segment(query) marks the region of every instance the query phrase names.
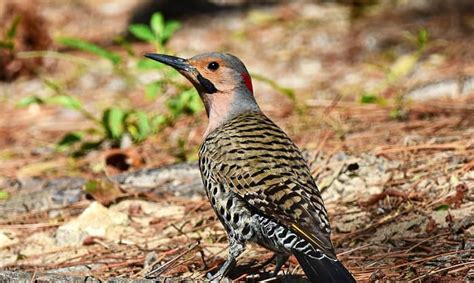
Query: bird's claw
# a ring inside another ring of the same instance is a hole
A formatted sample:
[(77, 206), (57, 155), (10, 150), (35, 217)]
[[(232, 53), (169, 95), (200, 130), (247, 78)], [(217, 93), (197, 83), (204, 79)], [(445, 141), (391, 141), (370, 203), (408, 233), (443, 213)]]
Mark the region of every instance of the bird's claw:
[(221, 275), (221, 271), (220, 273), (219, 271), (214, 274), (214, 275), (209, 272), (206, 276), (209, 281), (214, 282), (220, 282), (224, 277), (222, 273)]

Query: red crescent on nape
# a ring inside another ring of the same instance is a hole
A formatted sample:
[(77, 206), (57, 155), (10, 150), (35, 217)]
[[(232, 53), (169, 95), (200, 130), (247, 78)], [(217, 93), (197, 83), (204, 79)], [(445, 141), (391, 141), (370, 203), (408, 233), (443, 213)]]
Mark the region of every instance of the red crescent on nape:
[(253, 88), (251, 78), (249, 74), (247, 73), (241, 73), (241, 75), (248, 90), (253, 94)]

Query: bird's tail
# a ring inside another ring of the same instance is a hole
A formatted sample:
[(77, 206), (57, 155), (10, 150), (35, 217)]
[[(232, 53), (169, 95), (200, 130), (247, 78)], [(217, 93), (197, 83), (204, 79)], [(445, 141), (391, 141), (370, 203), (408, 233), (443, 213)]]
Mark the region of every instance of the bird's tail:
[(308, 278), (313, 282), (336, 282), (340, 283), (345, 282), (356, 282), (354, 278), (350, 272), (345, 268), (341, 262), (332, 260), (326, 257), (319, 259), (313, 258), (301, 252), (293, 251), (295, 256), (305, 273)]

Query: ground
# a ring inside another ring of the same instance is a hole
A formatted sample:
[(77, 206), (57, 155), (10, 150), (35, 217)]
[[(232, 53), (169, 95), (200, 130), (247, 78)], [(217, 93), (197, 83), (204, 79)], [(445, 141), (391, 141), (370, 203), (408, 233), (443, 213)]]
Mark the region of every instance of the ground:
[[(474, 8), (470, 1), (418, 1), (376, 1), (378, 5), (360, 6), (337, 2), (280, 1), (264, 4), (242, 1), (221, 1), (197, 12), (167, 13), (182, 22), (182, 26), (166, 45), (169, 51), (184, 57), (207, 51), (224, 51), (238, 55), (252, 73), (256, 98), (265, 113), (284, 129), (305, 153), (322, 192), (333, 228), (333, 240), (339, 257), (359, 281), (393, 280), (412, 281), (474, 281), (473, 243), (474, 131)], [(132, 145), (122, 140), (122, 148), (107, 142), (77, 158), (55, 145), (67, 132), (91, 129), (93, 122), (77, 111), (60, 106), (34, 104), (20, 108), (18, 102), (31, 95), (46, 97), (55, 91), (53, 85), (80, 100), (88, 111), (100, 119), (102, 109), (114, 105), (159, 113), (167, 111), (165, 99), (173, 95), (174, 88), (165, 89), (155, 100), (145, 99), (145, 85), (157, 77), (156, 71), (139, 71), (128, 66), (136, 63), (142, 53), (155, 51), (150, 44), (134, 41), (129, 44), (136, 54), (128, 55), (113, 38), (125, 34), (130, 19), (144, 22), (145, 1), (83, 1), (67, 3), (39, 2), (37, 6), (0, 4), (3, 27), (11, 20), (14, 11), (34, 20), (39, 29), (19, 26), (19, 36), (36, 40), (24, 40), (22, 55), (4, 66), (0, 88), (0, 239), (0, 265), (2, 269), (29, 272), (42, 276), (47, 272), (104, 279), (115, 277), (134, 279), (143, 278), (154, 265), (160, 278), (203, 279), (208, 271), (213, 271), (225, 260), (227, 244), (225, 234), (203, 194), (194, 160), (207, 120), (204, 112), (181, 116), (145, 141)], [(268, 277), (273, 263), (262, 266), (272, 253), (253, 245), (240, 259), (238, 268), (230, 275), (233, 279), (252, 281)], [(127, 73), (118, 71), (106, 60), (58, 44), (56, 38), (63, 36), (82, 38), (110, 49), (127, 59)], [(35, 44), (67, 56), (67, 60), (52, 56), (26, 60)], [(304, 278), (295, 260), (291, 258), (281, 274), (286, 281)], [(192, 162), (176, 169), (167, 167), (137, 175), (133, 171), (184, 162)], [(106, 193), (88, 190), (87, 180), (101, 187)], [(115, 158), (122, 155), (128, 165), (122, 168)], [(129, 180), (110, 178), (116, 186), (104, 177), (118, 174)], [(285, 94), (281, 87), (292, 89), (292, 95)]]

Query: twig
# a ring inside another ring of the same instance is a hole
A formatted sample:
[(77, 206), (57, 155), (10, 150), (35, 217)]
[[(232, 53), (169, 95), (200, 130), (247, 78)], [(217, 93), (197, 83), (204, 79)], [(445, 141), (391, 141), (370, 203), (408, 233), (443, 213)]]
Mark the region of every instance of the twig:
[(0, 229), (34, 229), (47, 228), (60, 226), (64, 223), (62, 222), (58, 222), (56, 223), (40, 223), (20, 224), (6, 224), (0, 225)]
[(464, 145), (457, 143), (447, 143), (445, 144), (427, 144), (410, 146), (400, 147), (396, 147), (385, 149), (380, 150), (375, 154), (380, 155), (381, 155), (389, 153), (395, 153), (408, 151), (427, 150), (463, 150), (467, 149), (470, 145)]
[(474, 266), (474, 260), (469, 261), (471, 262), (466, 262), (450, 266), (446, 267), (430, 272), (427, 273), (415, 278), (410, 280), (409, 282), (414, 282), (424, 278), (428, 276), (433, 275), (437, 273), (443, 272), (443, 271), (455, 268), (462, 266), (469, 265), (467, 266), (472, 265), (473, 268)]
[(467, 172), (473, 169), (474, 167), (474, 160), (471, 160), (470, 162), (464, 165), (461, 169), (462, 171)]
[(440, 238), (440, 237), (449, 235), (452, 233), (446, 232), (448, 233), (438, 234), (440, 235), (435, 235), (431, 237), (425, 239), (421, 241), (409, 248), (410, 249), (405, 250), (406, 253), (427, 242), (435, 238)]
[(145, 278), (150, 279), (156, 278), (162, 273), (165, 271), (178, 260), (185, 255), (190, 252), (199, 245), (199, 241), (190, 246), (184, 251), (183, 252), (167, 262), (160, 266), (153, 266), (150, 272), (148, 272), (145, 276)]
[(353, 252), (367, 247), (372, 245), (374, 244), (371, 243), (367, 244), (351, 249), (337, 254), (338, 257), (349, 254)]
[(397, 265), (388, 267), (388, 268), (393, 269), (402, 267), (415, 264), (416, 263), (425, 262), (442, 256), (453, 255), (455, 254), (473, 252), (474, 250), (474, 249), (468, 249), (466, 250), (460, 250), (449, 252), (439, 254), (425, 258)]

